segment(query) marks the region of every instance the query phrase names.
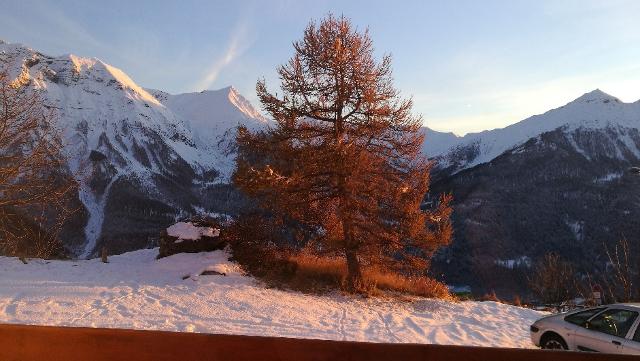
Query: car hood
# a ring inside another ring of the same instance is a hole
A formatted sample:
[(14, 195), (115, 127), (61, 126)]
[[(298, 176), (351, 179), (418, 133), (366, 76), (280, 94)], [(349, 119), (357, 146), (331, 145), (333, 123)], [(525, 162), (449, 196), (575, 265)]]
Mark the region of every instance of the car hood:
[(540, 318), (533, 323), (535, 324), (546, 321), (551, 321), (561, 319), (565, 317), (568, 313), (557, 313), (559, 314), (554, 314)]

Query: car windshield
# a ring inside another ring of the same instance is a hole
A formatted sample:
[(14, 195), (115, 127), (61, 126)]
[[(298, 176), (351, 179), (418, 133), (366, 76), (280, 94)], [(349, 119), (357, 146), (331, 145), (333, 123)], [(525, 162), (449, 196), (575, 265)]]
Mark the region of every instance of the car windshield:
[(564, 320), (570, 323), (578, 325), (584, 327), (588, 319), (600, 312), (606, 308), (595, 308), (571, 314), (565, 317)]
[(624, 338), (638, 315), (638, 313), (633, 311), (621, 309), (609, 309), (593, 318), (587, 325), (588, 329)]

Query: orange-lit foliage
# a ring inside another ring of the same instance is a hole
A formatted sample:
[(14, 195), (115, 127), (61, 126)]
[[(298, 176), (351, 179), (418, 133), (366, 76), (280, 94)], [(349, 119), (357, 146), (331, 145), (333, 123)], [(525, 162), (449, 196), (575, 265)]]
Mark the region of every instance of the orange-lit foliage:
[[(451, 298), (447, 286), (427, 276), (407, 276), (376, 266), (362, 268), (364, 290), (371, 294), (381, 291), (391, 291), (426, 297), (443, 298)], [(295, 273), (290, 284), (295, 288), (302, 289), (306, 287), (337, 286), (345, 285), (347, 278), (347, 268), (343, 259), (336, 257), (318, 257), (305, 252), (294, 254), (288, 258), (291, 263), (295, 265)]]

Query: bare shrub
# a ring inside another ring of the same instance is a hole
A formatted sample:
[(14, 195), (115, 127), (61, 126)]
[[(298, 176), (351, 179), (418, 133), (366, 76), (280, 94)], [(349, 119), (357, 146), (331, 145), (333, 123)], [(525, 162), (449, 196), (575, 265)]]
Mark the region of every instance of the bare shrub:
[(76, 183), (71, 176), (65, 173), (67, 163), (62, 151), (63, 145), (59, 130), (53, 125), (53, 114), (45, 110), (43, 102), (35, 91), (28, 91), (27, 84), (11, 81), (5, 72), (0, 74), (0, 253), (7, 255), (48, 258), (62, 253), (62, 246), (58, 236), (65, 222), (75, 210), (71, 206), (70, 196), (75, 194)]
[(221, 236), (231, 247), (234, 261), (238, 262), (245, 271), (274, 286), (278, 286), (293, 276), (296, 265), (287, 259), (291, 252), (288, 248), (275, 245), (281, 240), (278, 236), (279, 229), (276, 220), (256, 214), (245, 214), (236, 218), (236, 220), (228, 224)]
[(364, 275), (365, 280), (369, 281), (374, 285), (376, 289), (394, 291), (419, 296), (431, 298), (449, 299), (452, 298), (446, 285), (432, 278), (425, 276), (409, 276), (393, 272), (385, 271), (375, 267), (370, 269), (365, 268)]
[(109, 263), (108, 258), (108, 252), (106, 247), (102, 247), (101, 250), (101, 262), (105, 263)]
[(513, 305), (518, 307), (522, 307), (523, 305), (523, 303), (521, 297), (519, 295), (515, 295), (513, 302)]
[[(304, 251), (290, 255), (288, 260), (295, 265), (295, 271), (290, 280), (288, 286), (292, 288), (307, 291), (320, 291), (339, 287), (344, 290), (348, 290), (347, 280), (348, 276), (348, 270), (344, 262), (343, 258), (335, 256), (317, 256)], [(410, 276), (383, 269), (374, 265), (363, 267), (363, 285), (366, 294), (373, 295), (379, 294), (383, 291), (387, 291), (432, 298), (451, 298), (448, 289), (444, 284), (426, 276)]]
[(498, 297), (495, 291), (496, 290), (491, 290), (491, 292), (487, 293), (480, 298), (481, 301), (485, 301), (502, 302)]
[(567, 262), (561, 259), (560, 256), (554, 253), (549, 253), (539, 260), (533, 269), (533, 273), (529, 280), (530, 287), (539, 300), (547, 304), (559, 304), (575, 297), (575, 280), (576, 276), (573, 267)]
[[(607, 273), (605, 272), (604, 282), (608, 291), (610, 297), (616, 302), (630, 302), (634, 297), (635, 291), (633, 281), (634, 277), (634, 273), (630, 259), (630, 255), (629, 244), (626, 237), (617, 242), (612, 251), (605, 245), (603, 245), (608, 261)], [(608, 272), (610, 268), (611, 272)]]
[[(299, 252), (291, 255), (288, 259), (295, 265), (295, 272), (289, 284), (294, 288), (304, 290), (322, 290), (326, 288), (341, 288), (345, 284), (348, 272), (345, 264), (343, 260), (337, 257), (319, 257), (306, 252)], [(366, 287), (370, 292), (372, 287)]]

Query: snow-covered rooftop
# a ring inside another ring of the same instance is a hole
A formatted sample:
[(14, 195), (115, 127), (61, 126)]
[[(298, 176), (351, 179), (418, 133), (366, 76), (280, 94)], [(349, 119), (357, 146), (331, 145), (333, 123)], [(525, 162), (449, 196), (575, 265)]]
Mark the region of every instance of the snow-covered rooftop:
[(190, 222), (179, 222), (167, 228), (167, 233), (169, 236), (178, 238), (180, 240), (197, 240), (203, 237), (218, 237), (221, 230), (210, 227), (205, 227), (197, 226)]

